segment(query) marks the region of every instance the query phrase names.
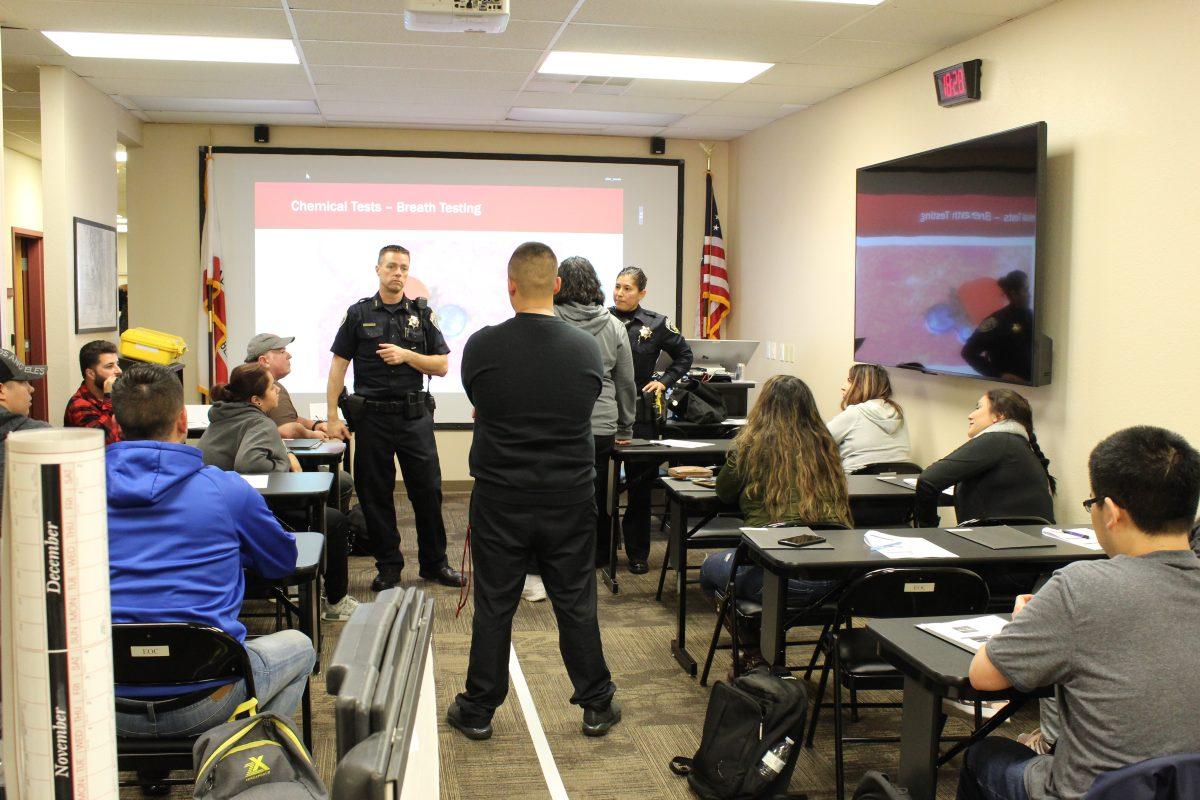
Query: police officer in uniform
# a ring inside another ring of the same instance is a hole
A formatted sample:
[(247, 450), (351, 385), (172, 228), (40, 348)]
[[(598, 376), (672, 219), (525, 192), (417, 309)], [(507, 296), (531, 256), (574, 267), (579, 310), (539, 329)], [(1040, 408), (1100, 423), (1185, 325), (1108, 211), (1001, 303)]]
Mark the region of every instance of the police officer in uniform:
[[(617, 278), (610, 312), (625, 324), (632, 348), (635, 384), (642, 394), (649, 392), (663, 392), (686, 374), (692, 365), (692, 352), (681, 333), (668, 317), (639, 306), (646, 293), (647, 277), (640, 268), (631, 266), (621, 270)], [(643, 574), (648, 571), (651, 497), (659, 465), (642, 462), (631, 462), (625, 465), (628, 499), (622, 526), (630, 573)], [(658, 379), (654, 378), (655, 365), (662, 350), (674, 360)], [(653, 436), (653, 428), (650, 422), (638, 421), (634, 427), (634, 437), (645, 438)]]
[[(447, 373), (449, 349), (423, 297), (414, 301), (403, 297), (410, 266), (410, 251), (395, 244), (381, 249), (375, 270), (379, 279), (379, 292), (350, 306), (331, 347), (333, 357), (327, 389), (329, 414), (328, 436), (344, 438), (344, 426), (338, 415), (339, 404), (357, 436), (354, 463), (355, 486), (375, 555), (378, 574), (370, 587), (376, 592), (398, 585), (404, 564), (394, 502), (396, 457), (402, 470), (406, 492), (414, 510), (419, 549), (420, 577), (449, 586), (463, 586), (463, 576), (447, 564), (445, 529), (441, 511), (441, 474), (433, 427), (433, 400), (424, 387), (425, 376), (443, 376)], [(344, 397), (345, 373), (353, 361), (355, 393)]]
[(998, 284), (1008, 300), (1009, 304), (983, 320), (969, 338), (961, 351), (963, 359), (980, 374), (988, 377), (1029, 382), (1032, 376), (1032, 351), (1033, 313), (1031, 309), (1028, 275), (1022, 270), (1013, 270), (998, 280)]

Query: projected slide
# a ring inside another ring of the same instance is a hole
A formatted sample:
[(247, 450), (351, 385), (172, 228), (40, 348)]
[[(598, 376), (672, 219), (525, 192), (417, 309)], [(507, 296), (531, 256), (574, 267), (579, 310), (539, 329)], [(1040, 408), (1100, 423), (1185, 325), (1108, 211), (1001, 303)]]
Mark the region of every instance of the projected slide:
[(348, 305), (377, 291), (373, 256), (383, 244), (398, 243), (410, 250), (412, 267), (405, 292), (408, 297), (427, 297), (451, 350), (449, 374), (437, 382), (438, 392), (460, 391), (459, 366), (463, 347), (470, 335), (483, 326), (500, 322), (513, 315), (507, 299), (506, 269), (509, 256), (518, 244), (534, 239), (549, 244), (559, 256), (584, 255), (596, 264), (606, 291), (622, 265), (622, 189), (556, 187), (258, 182), (255, 186), (255, 276), (257, 286), (288, 285), (310, 288), (302, 302), (303, 322), (297, 320), (297, 307), (263, 291), (255, 291), (254, 316), (258, 330), (304, 332), (291, 347), (293, 371), (286, 383), (292, 393), (318, 393), (324, 389), (331, 358), (329, 347)]
[(858, 200), (855, 333), (857, 361), (888, 364), (909, 363), (938, 371), (1029, 379), (1033, 315), (1031, 301), (1034, 272), (1035, 199), (1031, 196), (860, 194)]

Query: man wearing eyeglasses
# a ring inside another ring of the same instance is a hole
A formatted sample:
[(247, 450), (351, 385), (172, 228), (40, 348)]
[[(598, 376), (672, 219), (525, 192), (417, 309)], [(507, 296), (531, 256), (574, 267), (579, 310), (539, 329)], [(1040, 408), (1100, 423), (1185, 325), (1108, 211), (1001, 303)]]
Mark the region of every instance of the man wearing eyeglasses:
[(1111, 435), (1093, 449), (1088, 466), (1093, 497), (1083, 502), (1108, 560), (1076, 562), (1058, 571), (1036, 594), (1018, 597), (1011, 622), (975, 654), (969, 671), (972, 687), (990, 692), (1014, 688), (1023, 693), (1054, 685), (1063, 725), (1052, 755), (1041, 755), (1009, 738), (991, 737), (969, 748), (964, 759), (957, 796), (961, 800), (1079, 800), (1101, 774), (1157, 756), (1200, 751), (1200, 727), (1194, 723), (1194, 699), (1200, 695), (1200, 672), (1195, 667), (1196, 643), (1200, 641), (1200, 560), (1190, 547), (1189, 535), (1200, 499), (1200, 455), (1181, 436), (1160, 428), (1140, 425)]

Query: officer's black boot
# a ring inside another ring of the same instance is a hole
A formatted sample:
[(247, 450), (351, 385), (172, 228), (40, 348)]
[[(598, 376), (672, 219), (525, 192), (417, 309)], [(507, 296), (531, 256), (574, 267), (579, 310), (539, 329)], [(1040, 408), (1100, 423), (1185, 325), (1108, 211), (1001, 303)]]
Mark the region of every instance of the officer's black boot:
[(380, 566), (376, 578), (372, 581), (371, 588), (372, 592), (378, 592), (395, 587), (401, 582), (401, 568), (393, 566)]

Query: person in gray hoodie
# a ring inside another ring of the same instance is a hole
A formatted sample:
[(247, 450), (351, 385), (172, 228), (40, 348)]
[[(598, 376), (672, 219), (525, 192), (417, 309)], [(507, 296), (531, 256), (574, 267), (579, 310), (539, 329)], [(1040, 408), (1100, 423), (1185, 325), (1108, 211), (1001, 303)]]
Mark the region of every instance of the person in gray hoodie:
[(842, 387), (841, 412), (828, 422), (828, 428), (841, 454), (844, 472), (849, 473), (875, 463), (908, 461), (910, 457), (910, 442), (901, 407), (892, 398), (892, 389), (887, 371), (877, 365), (856, 364), (851, 367), (846, 381)]
[(594, 336), (600, 348), (604, 370), (602, 390), (593, 410), (591, 422), (595, 446), (597, 521), (597, 564), (607, 563), (611, 530), (607, 489), (609, 455), (614, 445), (628, 443), (632, 438), (632, 430), (636, 414), (636, 393), (631, 346), (623, 323), (611, 314), (604, 305), (605, 297), (593, 265), (584, 257), (574, 256), (562, 260), (558, 272), (562, 284), (554, 299), (556, 316)]
[[(250, 474), (301, 471), (300, 463), (287, 449), (276, 425), (268, 415), (278, 402), (279, 390), (270, 370), (262, 363), (241, 364), (233, 370), (228, 383), (212, 386), (210, 395), (214, 402), (209, 411), (210, 423), (198, 443), (204, 463), (224, 470)], [(338, 510), (325, 507), (326, 555), (325, 597), (322, 601), (322, 618), (331, 621), (346, 621), (359, 603), (348, 593), (348, 546), (349, 524), (347, 517)], [(286, 511), (276, 515), (291, 527), (307, 524), (307, 516), (301, 511)]]
[(5, 441), (9, 433), (19, 430), (50, 427), (47, 422), (29, 418), (34, 388), (31, 382), (45, 377), (46, 366), (25, 366), (10, 350), (0, 349), (0, 502), (3, 497), (6, 452)]

